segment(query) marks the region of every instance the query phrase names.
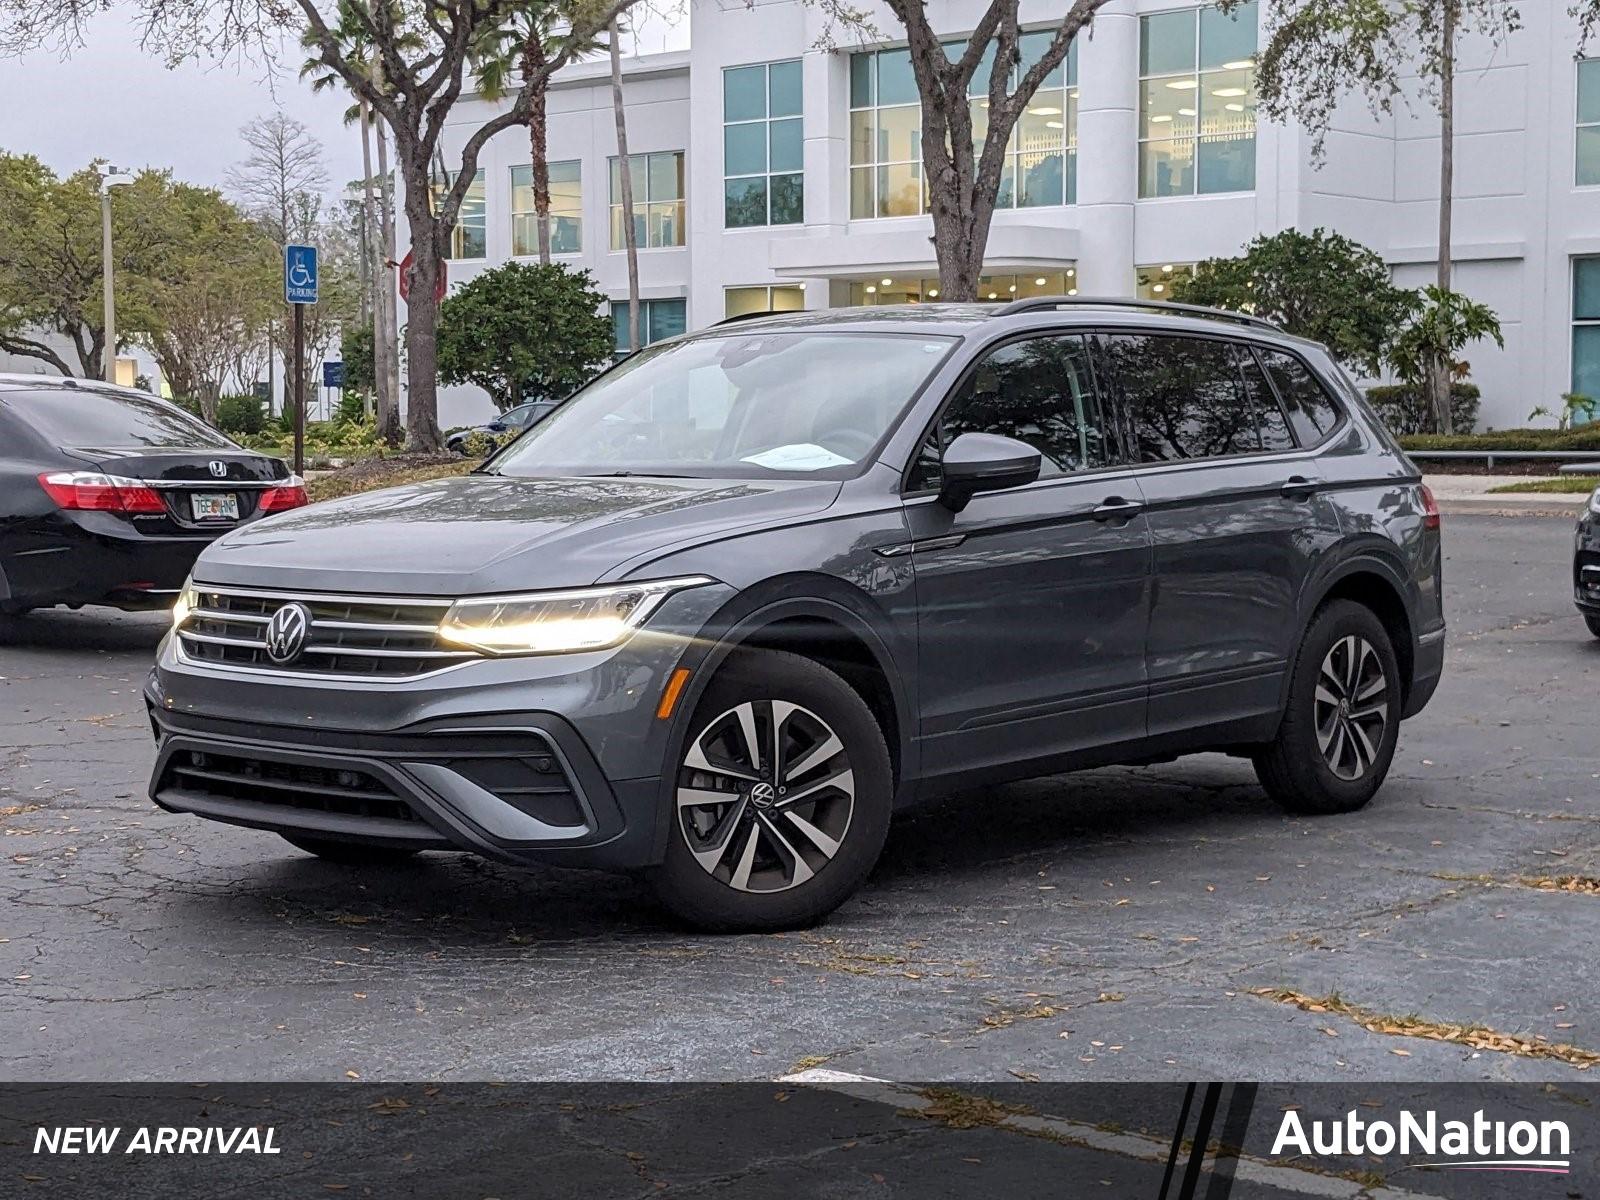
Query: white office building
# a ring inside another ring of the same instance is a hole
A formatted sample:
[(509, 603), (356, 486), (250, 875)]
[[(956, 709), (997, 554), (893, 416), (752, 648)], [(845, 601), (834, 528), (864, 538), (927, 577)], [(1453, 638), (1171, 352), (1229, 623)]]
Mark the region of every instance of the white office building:
[[(1378, 250), (1406, 286), (1430, 281), (1437, 257), (1438, 117), (1421, 94), (1377, 117), (1359, 99), (1346, 103), (1316, 163), (1307, 131), (1256, 119), (1253, 59), (1263, 18), (1250, 3), (1235, 17), (1170, 0), (1113, 0), (1031, 104), (1016, 133), (986, 253), (985, 299), (1072, 292), (1157, 298), (1192, 262), (1236, 253), (1256, 234), (1327, 226)], [(887, 8), (868, 6), (887, 41), (863, 46), (839, 31), (832, 51), (821, 11), (798, 0), (697, 0), (689, 50), (628, 60), (625, 90), (646, 341), (709, 325), (743, 311), (938, 300), (938, 282), (921, 175), (917, 100), (907, 57)], [(1506, 350), (1479, 344), (1467, 354), (1483, 392), (1482, 425), (1522, 425), (1536, 404), (1556, 409), (1565, 390), (1600, 396), (1600, 60), (1574, 61), (1577, 29), (1563, 2), (1522, 5), (1525, 27), (1499, 48), (1468, 42), (1458, 89), (1455, 255), (1458, 287), (1495, 308), (1505, 326)], [(608, 67), (603, 60), (570, 68), (556, 80), (549, 102), (555, 248), (560, 260), (589, 270), (614, 303), (624, 339), (627, 289)], [(535, 250), (527, 132), (512, 129), (490, 142), (455, 236), (451, 281)], [(962, 37), (983, 7), (974, 0), (944, 0), (931, 7), (940, 33)], [(441, 422), (456, 425), (488, 412), (487, 400), (471, 389), (446, 391)], [(488, 115), (486, 101), (466, 100), (453, 115), (447, 155)], [(1024, 27), (1045, 32), (1067, 0), (1024, 2)]]

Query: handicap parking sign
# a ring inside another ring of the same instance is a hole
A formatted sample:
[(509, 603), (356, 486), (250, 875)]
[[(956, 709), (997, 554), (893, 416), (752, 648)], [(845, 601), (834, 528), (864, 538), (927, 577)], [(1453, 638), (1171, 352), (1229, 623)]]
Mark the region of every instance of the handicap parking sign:
[(318, 296), (318, 266), (317, 251), (315, 247), (302, 245), (286, 245), (284, 251), (284, 283), (285, 299), (288, 304), (316, 304)]

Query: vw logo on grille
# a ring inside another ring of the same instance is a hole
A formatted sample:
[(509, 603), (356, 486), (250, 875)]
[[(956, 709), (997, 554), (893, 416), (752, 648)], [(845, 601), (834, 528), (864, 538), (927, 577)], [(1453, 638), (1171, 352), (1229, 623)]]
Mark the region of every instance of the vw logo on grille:
[(285, 604), (274, 613), (265, 627), (265, 650), (269, 659), (279, 665), (288, 665), (299, 658), (304, 648), (309, 629), (311, 617), (310, 612), (303, 604), (291, 602)]
[(226, 463), (220, 460), (211, 460), (208, 464), (208, 468), (210, 472), (214, 477), (221, 478), (226, 477), (227, 469)]

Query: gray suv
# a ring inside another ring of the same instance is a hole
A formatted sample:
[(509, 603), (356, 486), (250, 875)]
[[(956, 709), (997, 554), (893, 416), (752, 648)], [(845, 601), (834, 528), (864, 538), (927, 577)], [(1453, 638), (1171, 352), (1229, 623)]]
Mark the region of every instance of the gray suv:
[(642, 871), (668, 908), (704, 928), (777, 930), (821, 918), (863, 884), (899, 806), (934, 794), (1099, 764), (1161, 761), (1208, 749), (1250, 757), (1268, 794), (1297, 813), (1340, 813), (1364, 806), (1386, 777), (1401, 723), (1434, 693), (1443, 663), (1439, 514), (1419, 475), (1324, 349), (1238, 314), (1120, 301), (1050, 298), (993, 306), (913, 306), (768, 315), (657, 344), (617, 365), (473, 474), (325, 502), (231, 532), (200, 556), (146, 690), (159, 750), (150, 792), (161, 808), (277, 832), (298, 848), (341, 862), (390, 861), (425, 850), (467, 850), (504, 862)]

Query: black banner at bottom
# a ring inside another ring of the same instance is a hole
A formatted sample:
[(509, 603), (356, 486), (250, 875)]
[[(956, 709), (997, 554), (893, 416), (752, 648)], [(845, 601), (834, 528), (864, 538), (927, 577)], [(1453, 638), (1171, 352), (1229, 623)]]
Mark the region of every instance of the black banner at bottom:
[(1588, 1084), (892, 1084), (815, 1071), (775, 1084), (0, 1084), (0, 1196), (245, 1197), (315, 1196), (468, 1198), (714, 1196), (765, 1197), (1101, 1197), (1137, 1200), (1471, 1200), (1503, 1196), (1600, 1200), (1600, 1089)]

